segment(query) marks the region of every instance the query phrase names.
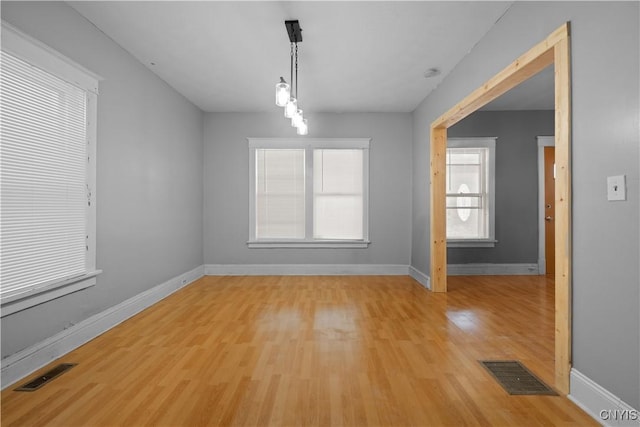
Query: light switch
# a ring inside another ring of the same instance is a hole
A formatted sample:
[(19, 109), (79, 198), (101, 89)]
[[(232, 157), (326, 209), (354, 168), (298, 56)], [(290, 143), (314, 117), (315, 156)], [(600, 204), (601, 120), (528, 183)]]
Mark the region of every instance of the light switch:
[(626, 190), (625, 175), (619, 175), (617, 176), (611, 176), (607, 177), (607, 200), (612, 201), (622, 201), (626, 200)]

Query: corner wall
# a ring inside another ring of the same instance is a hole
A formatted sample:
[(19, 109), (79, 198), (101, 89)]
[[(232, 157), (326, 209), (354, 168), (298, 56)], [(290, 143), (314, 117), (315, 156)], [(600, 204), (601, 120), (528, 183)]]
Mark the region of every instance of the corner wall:
[[(414, 112), (413, 191), (413, 219), (412, 267), (429, 273), (429, 125), (438, 117), (565, 22), (571, 22), (572, 81), (573, 277), (573, 367), (633, 407), (640, 408), (640, 317), (638, 308), (640, 273), (637, 262), (640, 257), (639, 204), (639, 74), (639, 4), (635, 2), (515, 2), (505, 15)], [(626, 174), (628, 197), (626, 202), (607, 202), (606, 197), (606, 176)]]
[(365, 265), (378, 264), (408, 266), (410, 258), (411, 224), (411, 190), (408, 184), (411, 179), (411, 113), (313, 114), (309, 116), (310, 132), (308, 137), (370, 137), (370, 191), (369, 216), (371, 245), (365, 249), (248, 249), (246, 243), (249, 236), (249, 154), (247, 137), (296, 137), (295, 132), (274, 105), (274, 111), (267, 113), (212, 113), (205, 116), (205, 181), (204, 185), (205, 223), (204, 259), (206, 265), (259, 265), (350, 264)]
[(203, 113), (147, 69), (139, 62), (66, 4), (62, 2), (6, 2), (2, 1), (2, 19), (101, 76), (98, 100), (97, 157), (97, 268), (103, 270), (95, 286), (2, 318), (2, 359), (34, 345), (152, 288), (202, 265), (202, 187)]

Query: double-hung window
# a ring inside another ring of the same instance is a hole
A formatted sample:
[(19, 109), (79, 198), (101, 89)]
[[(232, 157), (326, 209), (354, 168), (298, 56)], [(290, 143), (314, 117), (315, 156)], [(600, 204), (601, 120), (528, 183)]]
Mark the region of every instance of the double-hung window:
[(470, 246), (490, 247), (495, 245), (495, 146), (496, 138), (449, 138), (447, 142), (446, 161), (446, 186), (447, 238), (448, 246), (453, 247), (459, 246), (463, 247)]
[(249, 247), (365, 247), (369, 244), (368, 229), (368, 205), (369, 139), (358, 138), (336, 139), (301, 138), (297, 139), (249, 138), (250, 166), (250, 226)]
[(0, 239), (0, 299), (4, 316), (95, 284), (96, 269), (95, 262), (95, 176), (96, 110), (98, 77), (44, 45), (3, 22), (0, 78), (2, 106), (0, 117)]

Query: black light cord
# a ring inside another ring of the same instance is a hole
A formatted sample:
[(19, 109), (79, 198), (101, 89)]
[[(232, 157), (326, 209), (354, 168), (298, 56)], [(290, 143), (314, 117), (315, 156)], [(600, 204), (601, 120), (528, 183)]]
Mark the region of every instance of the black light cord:
[[(290, 94), (292, 93), (293, 89), (293, 63), (294, 49), (294, 45), (295, 44), (291, 43), (290, 60), (290, 85), (291, 83), (290, 90)], [(294, 97), (292, 96), (294, 95), (290, 95), (290, 98)]]

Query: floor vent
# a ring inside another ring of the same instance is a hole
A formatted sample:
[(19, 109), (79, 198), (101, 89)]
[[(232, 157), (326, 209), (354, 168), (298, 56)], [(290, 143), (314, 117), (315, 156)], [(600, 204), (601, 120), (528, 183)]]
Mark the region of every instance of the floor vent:
[(518, 361), (479, 361), (510, 395), (557, 395), (557, 393), (534, 375), (523, 365)]
[(15, 389), (15, 391), (34, 391), (40, 388), (73, 367), (78, 364), (72, 363), (64, 363), (55, 367), (49, 371), (43, 374), (31, 381)]

